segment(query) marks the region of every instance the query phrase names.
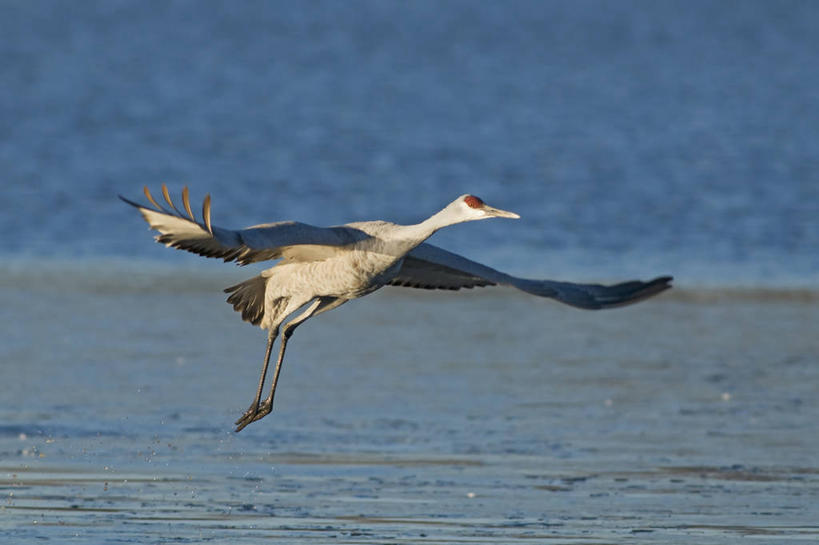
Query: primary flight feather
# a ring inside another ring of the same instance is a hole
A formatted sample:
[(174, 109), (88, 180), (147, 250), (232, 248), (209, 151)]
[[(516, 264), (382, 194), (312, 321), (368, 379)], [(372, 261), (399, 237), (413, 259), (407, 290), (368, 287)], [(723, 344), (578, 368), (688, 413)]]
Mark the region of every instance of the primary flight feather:
[[(122, 200), (138, 209), (149, 226), (160, 233), (155, 238), (160, 243), (207, 257), (220, 258), (243, 265), (266, 260), (280, 261), (254, 278), (225, 289), (230, 303), (243, 319), (268, 331), (267, 347), (255, 398), (246, 412), (236, 421), (237, 431), (270, 413), (287, 343), (297, 326), (306, 320), (387, 285), (453, 290), (482, 286), (507, 285), (537, 296), (547, 297), (582, 309), (601, 309), (631, 304), (669, 289), (672, 277), (662, 276), (647, 282), (631, 281), (608, 286), (520, 278), (512, 276), (425, 242), (438, 229), (458, 223), (495, 217), (518, 219), (518, 214), (491, 207), (474, 195), (462, 195), (426, 220), (414, 225), (400, 225), (383, 221), (366, 221), (325, 228), (292, 221), (275, 222), (232, 231), (212, 224), (210, 196), (205, 197), (200, 221), (193, 212), (187, 188), (182, 191), (184, 213), (177, 208), (163, 183), (162, 195), (168, 207), (160, 204), (145, 187), (144, 192), (153, 209), (120, 196)], [(270, 392), (265, 400), (261, 399), (272, 349), (281, 327), (282, 337)], [(306, 309), (282, 326), (287, 318), (306, 304)]]

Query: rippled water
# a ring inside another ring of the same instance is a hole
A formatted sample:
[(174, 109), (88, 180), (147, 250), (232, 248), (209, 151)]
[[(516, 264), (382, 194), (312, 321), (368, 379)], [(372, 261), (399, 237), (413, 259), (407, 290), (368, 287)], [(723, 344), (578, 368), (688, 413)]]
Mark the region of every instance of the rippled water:
[(0, 295), (7, 339), (2, 348), (0, 425), (0, 531), (19, 542), (186, 542), (251, 543), (269, 537), (285, 542), (385, 543), (610, 542), (623, 540), (662, 543), (730, 543), (750, 536), (766, 542), (813, 543), (819, 536), (819, 468), (816, 464), (819, 366), (815, 293), (677, 290), (636, 306), (609, 312), (584, 312), (502, 290), (430, 294), (391, 287), (308, 323), (292, 340), (273, 414), (235, 435), (231, 425), (253, 397), (265, 334), (238, 321), (218, 290), (231, 279), (172, 267), (146, 268), (135, 281), (109, 262), (105, 272), (59, 270), (31, 275), (5, 270)]

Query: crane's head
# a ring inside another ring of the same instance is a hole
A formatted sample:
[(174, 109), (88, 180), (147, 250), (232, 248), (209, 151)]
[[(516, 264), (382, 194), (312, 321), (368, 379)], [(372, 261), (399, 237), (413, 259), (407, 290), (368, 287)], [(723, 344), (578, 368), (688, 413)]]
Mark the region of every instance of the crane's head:
[(456, 213), (461, 216), (460, 221), (470, 221), (498, 217), (516, 219), (521, 218), (518, 214), (492, 207), (486, 204), (479, 198), (473, 195), (465, 194), (454, 201), (450, 206), (454, 208)]

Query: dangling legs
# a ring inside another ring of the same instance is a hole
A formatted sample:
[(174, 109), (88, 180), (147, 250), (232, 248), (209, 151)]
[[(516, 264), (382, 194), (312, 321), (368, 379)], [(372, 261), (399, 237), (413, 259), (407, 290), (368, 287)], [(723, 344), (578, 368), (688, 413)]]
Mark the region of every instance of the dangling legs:
[(236, 422), (237, 426), (236, 431), (240, 431), (250, 423), (262, 418), (271, 412), (277, 383), (279, 377), (288, 339), (291, 337), (295, 329), (302, 323), (312, 317), (337, 307), (346, 302), (346, 299), (327, 297), (319, 297), (309, 305), (307, 309), (301, 314), (286, 324), (283, 329), (279, 354), (275, 369), (270, 393), (266, 400), (259, 405), (256, 411), (248, 411)]
[(256, 396), (248, 409), (236, 423), (237, 425), (243, 420), (256, 415), (258, 411), (265, 380), (273, 345), (278, 333), (278, 325), (269, 331), (266, 351)]

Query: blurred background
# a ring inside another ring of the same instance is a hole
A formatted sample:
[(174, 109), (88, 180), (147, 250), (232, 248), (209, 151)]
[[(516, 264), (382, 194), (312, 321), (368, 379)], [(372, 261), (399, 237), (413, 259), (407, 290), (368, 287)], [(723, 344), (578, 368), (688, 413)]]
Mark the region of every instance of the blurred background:
[(140, 218), (116, 198), (117, 194), (140, 200), (143, 186), (190, 186), (194, 201), (212, 193), (215, 224), (231, 228), (288, 218), (322, 226), (372, 218), (416, 223), (467, 191), (523, 219), (456, 226), (436, 234), (434, 243), (505, 270), (530, 276), (604, 280), (674, 273), (680, 286), (815, 287), (819, 278), (819, 43), (819, 6), (812, 2), (602, 2), (338, 1), (232, 3), (207, 1), (111, 2), (4, 2), (0, 8), (0, 250), (6, 267), (64, 266), (66, 260), (137, 258), (149, 262), (184, 263), (199, 259), (153, 245)]
[[(275, 536), (289, 543), (578, 543), (735, 543), (750, 536), (815, 544), (819, 535), (819, 435), (819, 337), (819, 1), (302, 1), (0, 1), (0, 395), (0, 534), (17, 544), (49, 539), (61, 543), (257, 543)], [(163, 181), (177, 194), (188, 184), (197, 211), (206, 192), (213, 196), (213, 223), (230, 229), (282, 219), (329, 225), (366, 219), (419, 222), (465, 192), (523, 217), (451, 226), (434, 235), (432, 243), (517, 275), (579, 281), (611, 281), (674, 274), (675, 289), (645, 303), (609, 312), (586, 312), (503, 289), (450, 293), (388, 288), (303, 325), (289, 347), (273, 414), (236, 435), (231, 426), (255, 394), (266, 334), (241, 322), (220, 290), (256, 273), (155, 245), (144, 221), (116, 195), (142, 201), (145, 184), (158, 196)]]

